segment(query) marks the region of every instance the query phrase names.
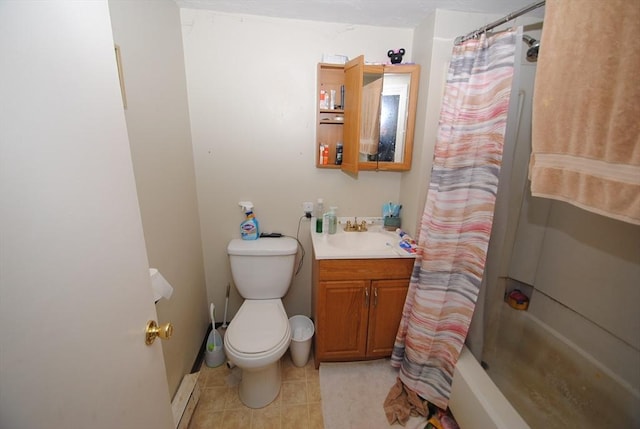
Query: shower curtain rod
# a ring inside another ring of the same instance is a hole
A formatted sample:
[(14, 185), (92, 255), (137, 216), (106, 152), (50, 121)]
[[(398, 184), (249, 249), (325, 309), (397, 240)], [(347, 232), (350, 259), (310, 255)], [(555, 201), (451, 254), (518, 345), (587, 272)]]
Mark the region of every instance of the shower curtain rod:
[(464, 36), (459, 36), (455, 39), (454, 44), (458, 45), (467, 40), (474, 38), (476, 38), (481, 34), (518, 17), (529, 12), (545, 5), (545, 1), (541, 1), (528, 5), (523, 8), (513, 12), (498, 20), (484, 26)]

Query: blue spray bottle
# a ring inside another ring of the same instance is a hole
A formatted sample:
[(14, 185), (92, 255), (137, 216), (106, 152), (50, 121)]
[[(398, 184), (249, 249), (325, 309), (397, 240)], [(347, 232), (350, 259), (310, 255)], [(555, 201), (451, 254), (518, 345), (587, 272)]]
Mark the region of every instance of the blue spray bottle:
[(240, 232), (242, 240), (254, 240), (259, 238), (259, 224), (253, 213), (253, 206), (252, 202), (248, 201), (242, 201), (238, 203), (242, 208), (245, 213), (246, 219), (240, 225)]

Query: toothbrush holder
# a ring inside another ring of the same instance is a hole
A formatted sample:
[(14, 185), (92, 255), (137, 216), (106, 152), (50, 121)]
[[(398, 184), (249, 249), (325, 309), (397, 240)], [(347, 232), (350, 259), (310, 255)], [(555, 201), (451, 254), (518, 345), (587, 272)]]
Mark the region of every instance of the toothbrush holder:
[(396, 229), (401, 227), (401, 218), (399, 217), (384, 217), (383, 220), (383, 225), (386, 230), (395, 231)]

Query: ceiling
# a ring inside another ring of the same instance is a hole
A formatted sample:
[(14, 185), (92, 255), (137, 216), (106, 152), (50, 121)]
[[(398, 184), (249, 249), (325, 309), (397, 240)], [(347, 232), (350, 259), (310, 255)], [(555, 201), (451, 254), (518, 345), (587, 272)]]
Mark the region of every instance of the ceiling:
[[(436, 9), (504, 15), (536, 2), (533, 0), (175, 0), (180, 7), (215, 10), (213, 11), (285, 18), (389, 27), (415, 28)], [(529, 15), (543, 17), (542, 8), (529, 13)]]

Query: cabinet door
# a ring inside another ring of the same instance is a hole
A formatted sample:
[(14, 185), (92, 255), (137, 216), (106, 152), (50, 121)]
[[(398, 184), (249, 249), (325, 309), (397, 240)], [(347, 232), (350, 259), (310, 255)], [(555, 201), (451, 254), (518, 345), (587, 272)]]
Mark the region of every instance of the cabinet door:
[(363, 280), (353, 281), (326, 281), (320, 282), (318, 304), (317, 355), (322, 360), (337, 360), (364, 357), (366, 349), (368, 304), (370, 298), (369, 281)]
[(358, 170), (358, 164), (361, 121), (361, 110), (362, 102), (361, 98), (363, 82), (364, 66), (364, 57), (360, 56), (346, 63), (344, 70), (345, 78), (345, 91), (344, 120), (345, 126), (343, 130), (344, 145), (343, 154), (342, 170), (350, 173), (357, 174)]
[(420, 67), (414, 64), (382, 65), (365, 64), (363, 56), (359, 56), (345, 64), (345, 85), (346, 97), (343, 134), (344, 138), (344, 149), (342, 170), (354, 174), (361, 170), (406, 171), (411, 168)]
[(408, 289), (409, 279), (401, 279), (397, 280), (380, 280), (372, 281), (371, 288), (372, 293), (369, 314), (369, 325), (367, 347), (367, 357), (382, 357), (391, 355), (398, 327), (401, 319), (403, 307)]

